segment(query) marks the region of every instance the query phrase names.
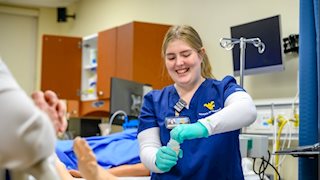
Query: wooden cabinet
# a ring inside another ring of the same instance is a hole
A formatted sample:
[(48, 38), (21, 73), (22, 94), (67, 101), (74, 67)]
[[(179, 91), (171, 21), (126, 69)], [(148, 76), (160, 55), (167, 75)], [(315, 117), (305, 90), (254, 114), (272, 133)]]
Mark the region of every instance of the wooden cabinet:
[(64, 99), (79, 100), (80, 93), (81, 73), (81, 38), (60, 36), (44, 35), (42, 41), (43, 44), (42, 49), (42, 57), (41, 80), (41, 90), (53, 90), (58, 94), (59, 98)]
[[(71, 100), (79, 100), (79, 116), (93, 116), (104, 117), (109, 116), (110, 101), (110, 93), (111, 77), (117, 77), (142, 83), (149, 84), (155, 89), (159, 89), (167, 85), (172, 83), (166, 72), (161, 55), (161, 49), (163, 37), (170, 26), (158, 24), (138, 22), (134, 22), (99, 32), (90, 38), (75, 38), (59, 36), (45, 35), (43, 39), (42, 68), (41, 90), (51, 89), (58, 93), (60, 98)], [(88, 66), (88, 62), (84, 63), (84, 57), (95, 57), (90, 54), (96, 53), (96, 66), (92, 64)], [(83, 75), (91, 68), (95, 71), (96, 77), (91, 75), (87, 76)], [(86, 98), (83, 97), (84, 93), (94, 93)], [(96, 43), (96, 50), (89, 48)], [(85, 55), (86, 47), (90, 55)]]
[[(96, 80), (96, 86), (94, 91), (96, 99), (89, 99), (82, 98), (81, 105), (80, 113), (82, 116), (99, 117), (108, 117), (110, 109), (110, 93), (111, 77), (115, 76), (116, 68), (116, 50), (117, 28), (113, 28), (111, 29), (105, 30), (98, 33), (97, 38), (97, 42), (96, 46), (97, 52), (97, 57)], [(84, 74), (88, 72), (82, 68), (83, 72), (82, 73), (82, 85), (89, 82), (84, 78)], [(90, 38), (84, 41), (88, 40), (90, 43)], [(83, 50), (83, 54), (86, 52)], [(83, 57), (83, 63), (85, 60)]]
[(110, 107), (110, 103), (109, 99), (99, 99), (95, 100), (87, 101), (82, 101), (81, 104), (81, 108), (80, 112), (81, 116), (99, 117), (109, 117), (110, 113), (109, 114)]
[(79, 101), (77, 100), (67, 100), (66, 102), (67, 112), (67, 116), (71, 118), (75, 117), (79, 117)]
[(116, 76), (116, 71), (117, 71), (116, 67), (117, 63), (116, 48), (117, 48), (116, 44), (117, 34), (117, 28), (113, 28), (98, 33), (98, 54), (99, 64), (97, 70), (97, 79), (99, 83), (97, 85), (97, 95), (99, 99), (109, 99), (110, 97), (110, 93), (111, 77)]
[(116, 73), (115, 71), (116, 76), (122, 78), (152, 85), (153, 89), (160, 89), (167, 85), (172, 83), (172, 82), (168, 75), (164, 65), (164, 61), (161, 56), (161, 50), (163, 38), (170, 26), (157, 24), (138, 22), (134, 22), (118, 27), (117, 30), (117, 48)]

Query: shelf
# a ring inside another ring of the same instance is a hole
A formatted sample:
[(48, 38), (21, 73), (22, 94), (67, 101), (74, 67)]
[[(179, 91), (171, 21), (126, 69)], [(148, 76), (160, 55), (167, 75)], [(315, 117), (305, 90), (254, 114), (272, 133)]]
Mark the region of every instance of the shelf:
[(97, 78), (97, 74), (96, 70), (98, 66), (97, 53), (97, 38), (98, 38), (97, 34), (92, 34), (94, 35), (87, 36), (83, 38), (82, 59), (82, 68), (81, 89), (81, 100), (84, 101), (96, 100), (98, 98), (97, 95), (97, 89), (96, 84)]
[(88, 65), (83, 67), (83, 69), (90, 70), (95, 70), (97, 68), (97, 64), (93, 64), (95, 65)]

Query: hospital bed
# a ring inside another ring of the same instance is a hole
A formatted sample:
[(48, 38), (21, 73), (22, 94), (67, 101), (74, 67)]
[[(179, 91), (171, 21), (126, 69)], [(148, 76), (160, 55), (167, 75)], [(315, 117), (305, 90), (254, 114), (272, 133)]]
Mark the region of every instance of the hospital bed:
[[(126, 164), (133, 164), (140, 163), (139, 151), (139, 147), (137, 137), (137, 129), (128, 129), (121, 132), (115, 133), (105, 136), (96, 136), (88, 137), (84, 138), (96, 156), (99, 165), (106, 169)], [(77, 161), (75, 153), (73, 151), (73, 140), (62, 140), (57, 142), (56, 149), (56, 153), (59, 158), (65, 165), (67, 169), (73, 169), (77, 170), (78, 169), (77, 165)]]
[[(137, 138), (137, 129), (128, 128), (121, 132), (115, 133), (105, 136), (99, 136), (85, 137), (88, 144), (93, 151), (96, 156), (97, 161), (99, 165), (106, 169), (123, 165), (134, 164), (140, 163), (139, 150), (139, 144)], [(74, 152), (73, 151), (73, 140), (63, 140), (57, 142), (56, 153), (59, 158), (65, 165), (67, 169), (73, 169), (77, 170), (77, 160)], [(151, 177), (147, 176), (145, 177), (119, 177), (119, 179), (128, 180), (145, 180)]]

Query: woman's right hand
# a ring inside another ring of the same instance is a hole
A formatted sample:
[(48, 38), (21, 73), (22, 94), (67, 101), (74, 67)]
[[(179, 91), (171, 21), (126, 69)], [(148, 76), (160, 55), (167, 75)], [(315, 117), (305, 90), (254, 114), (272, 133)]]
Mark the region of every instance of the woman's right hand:
[(201, 124), (203, 123), (197, 122), (196, 123), (188, 124), (182, 124), (172, 129), (170, 133), (170, 137), (175, 140), (180, 144), (184, 142), (184, 140), (189, 140), (199, 138), (204, 138), (208, 137), (208, 131), (204, 125)]
[(156, 165), (161, 171), (166, 172), (170, 171), (171, 168), (176, 165), (178, 160), (178, 156), (176, 152), (172, 149), (166, 146), (162, 146), (158, 151), (156, 155)]

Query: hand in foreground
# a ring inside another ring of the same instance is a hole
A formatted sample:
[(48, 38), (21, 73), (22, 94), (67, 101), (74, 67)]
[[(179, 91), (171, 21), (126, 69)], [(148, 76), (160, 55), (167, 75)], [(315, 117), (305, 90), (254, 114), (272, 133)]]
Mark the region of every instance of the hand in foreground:
[(31, 96), (36, 105), (42, 110), (47, 113), (51, 120), (57, 133), (65, 132), (65, 131), (67, 127), (66, 112), (66, 108), (65, 104), (61, 101), (53, 91), (48, 90), (44, 92), (40, 91), (33, 92)]
[[(158, 151), (156, 155), (156, 162), (155, 162), (157, 167), (162, 171), (166, 172), (170, 171), (171, 168), (176, 165), (178, 160), (178, 156), (176, 152), (172, 149), (166, 146), (162, 146)], [(178, 153), (181, 154), (182, 156), (182, 153)]]
[(182, 124), (178, 126), (171, 130), (170, 134), (171, 138), (175, 140), (179, 143), (181, 144), (185, 140), (189, 140), (199, 138), (208, 137), (208, 131), (205, 126), (200, 123), (201, 122), (195, 122), (197, 123), (189, 124)]

